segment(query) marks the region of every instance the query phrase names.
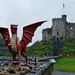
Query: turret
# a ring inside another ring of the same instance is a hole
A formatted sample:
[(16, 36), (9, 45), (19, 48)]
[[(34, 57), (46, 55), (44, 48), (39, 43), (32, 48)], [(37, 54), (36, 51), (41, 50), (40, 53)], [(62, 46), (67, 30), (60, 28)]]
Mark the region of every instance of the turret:
[(66, 21), (67, 15), (62, 15), (62, 19)]

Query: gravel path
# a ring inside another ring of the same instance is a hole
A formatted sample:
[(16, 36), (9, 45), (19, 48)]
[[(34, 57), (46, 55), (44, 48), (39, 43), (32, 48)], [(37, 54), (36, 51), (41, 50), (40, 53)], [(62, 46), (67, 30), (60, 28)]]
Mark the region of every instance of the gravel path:
[(56, 71), (52, 72), (52, 75), (75, 75), (75, 73), (62, 71)]

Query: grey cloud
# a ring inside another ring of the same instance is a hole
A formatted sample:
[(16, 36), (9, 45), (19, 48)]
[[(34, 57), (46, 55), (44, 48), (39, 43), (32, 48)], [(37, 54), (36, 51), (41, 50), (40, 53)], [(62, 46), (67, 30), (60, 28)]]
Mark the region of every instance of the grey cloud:
[(23, 26), (28, 25), (32, 23), (37, 22), (43, 20), (48, 20), (48, 22), (43, 24), (43, 25), (36, 30), (35, 35), (33, 38), (33, 40), (31, 44), (33, 44), (35, 41), (43, 39), (42, 38), (42, 29), (49, 27), (51, 27), (52, 23), (52, 18), (58, 17), (62, 17), (61, 16), (63, 13), (63, 11), (62, 4), (65, 3), (65, 7), (64, 12), (66, 14), (68, 15), (68, 21), (72, 22), (71, 21), (75, 22), (74, 16), (75, 12), (74, 7), (75, 9), (75, 0), (0, 0), (0, 26), (6, 27), (10, 29), (10, 24), (16, 24), (20, 25), (18, 27), (18, 36), (21, 40), (22, 34), (22, 30)]

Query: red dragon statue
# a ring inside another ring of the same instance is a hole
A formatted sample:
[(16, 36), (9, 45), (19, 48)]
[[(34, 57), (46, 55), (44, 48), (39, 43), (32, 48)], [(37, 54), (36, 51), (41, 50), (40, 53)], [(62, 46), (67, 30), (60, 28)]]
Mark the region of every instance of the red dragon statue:
[(43, 23), (47, 21), (39, 21), (41, 22), (34, 23), (23, 27), (23, 33), (22, 38), (18, 44), (17, 39), (17, 26), (19, 25), (11, 25), (11, 27), (12, 39), (10, 40), (9, 32), (8, 28), (0, 27), (0, 32), (2, 35), (5, 42), (5, 44), (9, 49), (12, 54), (13, 59), (10, 65), (12, 65), (13, 64), (16, 57), (16, 54), (18, 54), (19, 58), (19, 67), (21, 67), (21, 53), (26, 59), (26, 63), (28, 63), (28, 60), (26, 54), (26, 47), (32, 40), (33, 35), (34, 37), (34, 33), (37, 27), (41, 25)]

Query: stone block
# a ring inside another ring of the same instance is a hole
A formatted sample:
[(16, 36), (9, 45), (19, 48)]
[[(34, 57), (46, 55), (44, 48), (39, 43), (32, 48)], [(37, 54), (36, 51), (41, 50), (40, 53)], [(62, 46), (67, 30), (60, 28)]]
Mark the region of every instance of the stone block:
[(28, 67), (21, 67), (21, 71), (29, 72), (30, 70), (30, 68)]

